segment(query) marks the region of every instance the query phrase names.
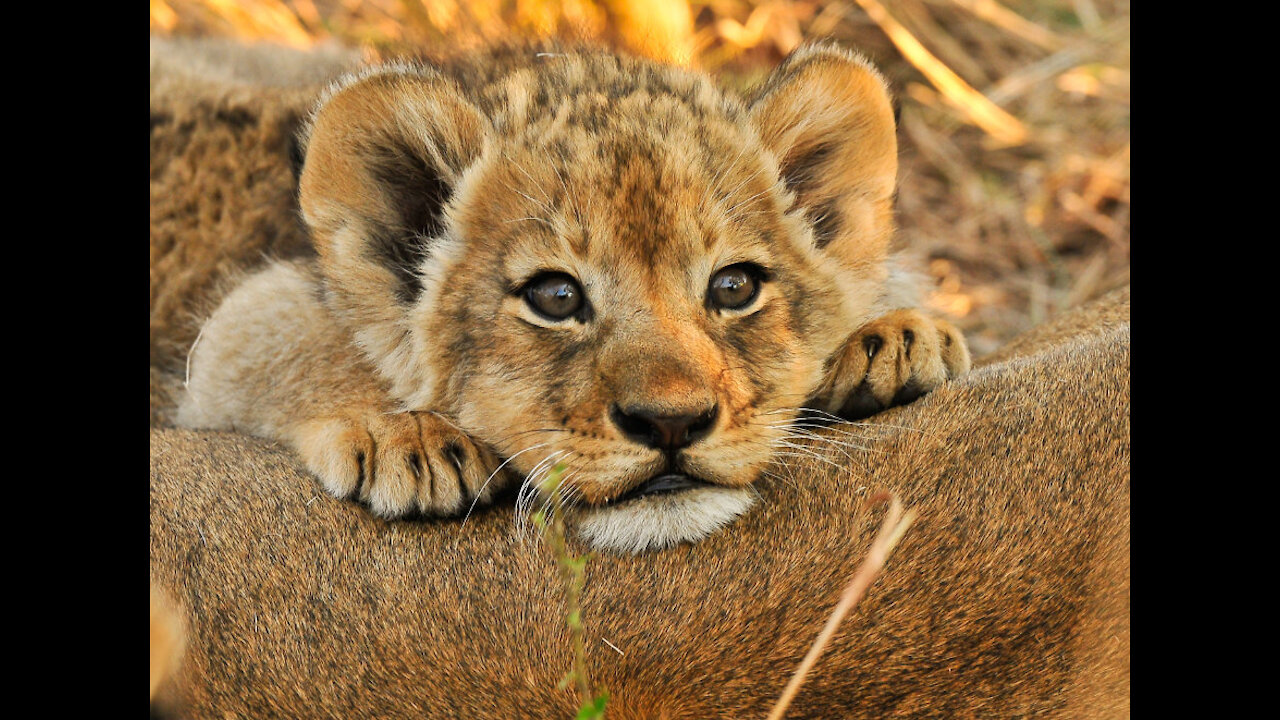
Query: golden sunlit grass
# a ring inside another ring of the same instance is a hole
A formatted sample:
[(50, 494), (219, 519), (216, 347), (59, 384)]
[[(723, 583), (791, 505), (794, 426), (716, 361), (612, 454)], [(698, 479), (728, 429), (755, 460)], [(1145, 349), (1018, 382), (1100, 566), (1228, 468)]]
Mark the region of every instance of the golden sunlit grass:
[(265, 40), (297, 47), (334, 42), (368, 48), (372, 58), (415, 50), (464, 49), (522, 36), (596, 40), (655, 58), (699, 67), (718, 73), (730, 87), (746, 88), (806, 38), (831, 38), (866, 53), (885, 71), (901, 101), (902, 166), (899, 214), (905, 244), (920, 251), (937, 286), (931, 304), (954, 317), (980, 355), (1034, 324), (1130, 279), (1130, 5), (1124, 0), (855, 0), (831, 2), (785, 0), (150, 0), (151, 33)]

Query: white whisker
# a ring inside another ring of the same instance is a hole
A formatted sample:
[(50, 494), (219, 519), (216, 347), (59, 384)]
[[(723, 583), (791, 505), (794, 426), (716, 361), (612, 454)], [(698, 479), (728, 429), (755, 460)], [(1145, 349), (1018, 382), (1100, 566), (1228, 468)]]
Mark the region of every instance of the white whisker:
[(842, 471), (849, 469), (826, 458), (816, 454), (804, 454), (779, 451), (775, 453), (777, 456), (790, 457), (801, 459), (814, 459), (825, 463)]
[[(818, 436), (810, 436), (803, 439), (811, 440), (815, 442), (828, 442), (847, 459), (851, 461), (856, 460), (853, 456), (842, 448), (839, 444)], [(784, 446), (796, 449), (802, 446), (797, 445), (793, 445), (785, 440), (780, 443)], [(813, 450), (813, 448), (808, 446), (803, 446), (807, 449)]]
[(548, 442), (535, 445), (520, 451), (512, 455), (502, 462), (488, 477), (482, 485), (466, 514), (457, 534), (460, 535), (465, 528), (470, 516), (475, 508), (480, 496), (493, 478), (508, 464), (517, 457), (527, 452), (553, 444), (552, 442)]

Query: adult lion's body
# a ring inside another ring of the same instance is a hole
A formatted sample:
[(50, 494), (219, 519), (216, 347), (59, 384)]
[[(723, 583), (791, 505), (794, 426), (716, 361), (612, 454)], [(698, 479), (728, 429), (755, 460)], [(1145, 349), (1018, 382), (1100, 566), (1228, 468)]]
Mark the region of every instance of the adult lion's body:
[[(921, 513), (882, 577), (839, 634), (800, 697), (791, 717), (991, 716), (1117, 717), (1127, 715), (1129, 691), (1129, 307), (1127, 291), (1066, 319), (1019, 343), (1017, 352), (880, 419), (855, 449), (825, 450), (832, 463), (795, 462), (788, 481), (765, 484), (761, 508), (701, 544), (638, 557), (600, 556), (589, 563), (583, 604), (593, 678), (611, 692), (610, 717), (759, 717), (780, 690), (864, 551), (873, 521), (858, 510), (871, 488), (892, 488)], [(231, 435), (152, 431), (151, 556), (153, 575), (188, 608), (192, 633), (179, 683), (194, 715), (383, 716), (568, 717), (573, 698), (554, 687), (569, 664), (562, 600), (546, 548), (520, 538), (508, 509), (476, 515), (466, 523), (386, 523), (311, 488), (288, 455), (271, 445)]]

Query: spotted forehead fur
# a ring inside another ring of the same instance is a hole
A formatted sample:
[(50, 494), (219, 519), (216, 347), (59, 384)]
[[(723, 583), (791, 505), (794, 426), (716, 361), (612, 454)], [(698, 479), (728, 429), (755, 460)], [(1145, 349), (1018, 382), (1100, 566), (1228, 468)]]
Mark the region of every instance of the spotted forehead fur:
[[(686, 242), (701, 239), (704, 249), (725, 233), (722, 228), (708, 227), (712, 220), (731, 221), (733, 212), (709, 213), (710, 209), (746, 211), (723, 204), (747, 190), (746, 197), (766, 195), (769, 173), (759, 164), (762, 153), (741, 102), (718, 91), (705, 76), (612, 55), (536, 54), (533, 67), (517, 68), (479, 94), (477, 105), (491, 119), (498, 142), (492, 164), (504, 168), (498, 182), (527, 190), (516, 193), (525, 203), (511, 209), (514, 222), (539, 223), (569, 244), (573, 253), (584, 254), (594, 239), (608, 247), (626, 248), (648, 259), (666, 251), (672, 261), (691, 260)], [(757, 178), (734, 177), (754, 157)], [(739, 228), (743, 240), (760, 234)], [(600, 232), (624, 236), (599, 238)]]
[(688, 118), (722, 115), (734, 122), (743, 118), (744, 108), (736, 100), (721, 93), (707, 77), (681, 69), (601, 52), (584, 51), (568, 53), (530, 52), (494, 54), (490, 68), (499, 71), (489, 75), (481, 86), (469, 83), (476, 78), (470, 66), (459, 66), (452, 74), (463, 87), (483, 87), (473, 100), (493, 121), (495, 132), (508, 138), (528, 134), (544, 138), (551, 123), (583, 128), (594, 133), (619, 130), (629, 120), (600, 110), (629, 104), (644, 108), (646, 117), (660, 124), (665, 120), (684, 123)]

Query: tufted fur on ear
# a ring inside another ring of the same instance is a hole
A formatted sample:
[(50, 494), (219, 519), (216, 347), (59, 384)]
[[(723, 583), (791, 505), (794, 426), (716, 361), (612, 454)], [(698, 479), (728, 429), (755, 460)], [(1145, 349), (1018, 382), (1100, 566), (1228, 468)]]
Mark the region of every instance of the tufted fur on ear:
[(423, 294), (421, 271), (424, 260), (450, 232), (446, 209), (466, 171), (483, 153), (489, 130), (488, 122), (452, 82), (429, 68), (396, 63), (343, 79), (324, 94), (304, 135), (305, 155), (300, 181), (300, 203), (303, 217), (311, 230), (327, 286), (330, 305), (386, 377), (396, 384), (413, 363), (410, 333), (406, 323), (410, 308)]
[(810, 44), (797, 49), (778, 67), (750, 103), (751, 114), (762, 141), (776, 158), (782, 179), (795, 197), (795, 207), (804, 210), (813, 228), (815, 246), (840, 260), (847, 270), (867, 270), (883, 264), (893, 232), (892, 206), (897, 172), (897, 150), (893, 106), (882, 77), (865, 59), (831, 44)]

